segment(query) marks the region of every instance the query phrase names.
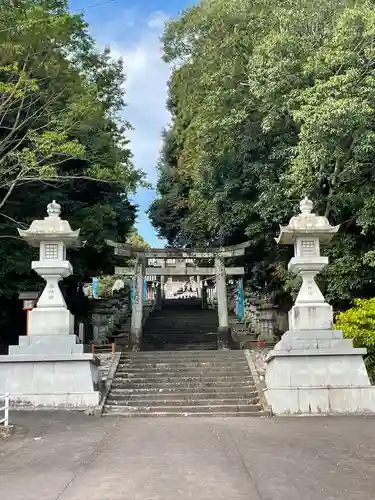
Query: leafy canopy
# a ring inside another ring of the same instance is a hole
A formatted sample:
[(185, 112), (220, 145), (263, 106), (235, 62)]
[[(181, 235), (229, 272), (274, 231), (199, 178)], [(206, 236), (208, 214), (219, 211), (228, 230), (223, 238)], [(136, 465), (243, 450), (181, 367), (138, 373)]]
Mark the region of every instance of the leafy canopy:
[(340, 232), (326, 251), (330, 258), (330, 264), (321, 279), (327, 298), (340, 307), (354, 297), (371, 296), (375, 273), (370, 263), (375, 240), (374, 118), (375, 12), (374, 0), (313, 0), (307, 3), (296, 0), (232, 0), (203, 0), (167, 24), (164, 36), (164, 57), (174, 68), (169, 84), (169, 107), (172, 117), (171, 127), (164, 133), (164, 145), (159, 166), (158, 199), (150, 206), (150, 219), (161, 235), (177, 245), (234, 244), (250, 239), (247, 267), (251, 286), (259, 290), (279, 290), (281, 294), (291, 279), (283, 270), (290, 255), (289, 249), (277, 249), (273, 239), (280, 223), (284, 223), (298, 211), (298, 202), (306, 194), (314, 200), (316, 211), (329, 217), (332, 223), (341, 225)]

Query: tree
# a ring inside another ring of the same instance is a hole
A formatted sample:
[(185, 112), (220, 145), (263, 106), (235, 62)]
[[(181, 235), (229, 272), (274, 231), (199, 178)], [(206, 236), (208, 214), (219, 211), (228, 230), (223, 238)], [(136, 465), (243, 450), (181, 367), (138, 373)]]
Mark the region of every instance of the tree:
[(21, 305), (17, 298), (18, 291), (35, 288), (39, 280), (30, 270), (30, 262), (38, 254), (17, 238), (17, 227), (26, 227), (34, 220), (45, 216), (46, 205), (55, 198), (62, 206), (62, 216), (68, 219), (74, 229), (80, 228), (84, 246), (68, 255), (74, 267), (74, 275), (64, 282), (67, 302), (73, 313), (81, 317), (87, 313), (87, 304), (79, 291), (81, 283), (100, 273), (111, 274), (115, 263), (113, 252), (105, 243), (106, 239), (125, 241), (134, 224), (136, 210), (127, 197), (142, 182), (142, 173), (134, 167), (126, 135), (131, 125), (119, 115), (125, 106), (123, 89), (124, 77), (122, 62), (113, 59), (108, 48), (98, 53), (94, 41), (88, 34), (87, 25), (81, 15), (74, 15), (69, 11), (65, 0), (4, 0), (0, 6), (0, 237), (0, 327), (6, 344), (15, 343), (24, 325), (19, 323)]
[(127, 243), (135, 246), (147, 249), (147, 248), (151, 248), (150, 246), (138, 232), (134, 227), (127, 237), (126, 240)]
[(290, 255), (289, 250), (277, 249), (273, 241), (280, 223), (284, 223), (298, 211), (298, 202), (306, 193), (314, 200), (317, 212), (327, 215), (334, 224), (342, 224), (342, 229), (327, 251), (332, 261), (320, 281), (328, 298), (341, 308), (354, 296), (367, 296), (373, 294), (374, 268), (368, 264), (375, 241), (373, 220), (374, 108), (374, 2), (369, 0), (357, 1), (314, 0), (310, 2), (291, 0), (264, 2), (257, 0), (245, 1), (203, 0), (168, 24), (164, 36), (164, 52), (166, 60), (175, 66), (169, 85), (169, 108), (172, 115), (172, 125), (165, 136), (158, 187), (159, 197), (150, 208), (151, 218), (163, 237), (167, 237), (171, 244), (231, 244), (250, 239), (252, 243), (248, 256), (248, 277), (255, 288), (285, 288), (286, 282), (293, 283), (283, 270)]
[[(0, 12), (0, 54), (1, 58), (0, 75), (0, 191), (0, 211), (18, 186), (33, 183), (37, 181), (60, 183), (70, 179), (91, 179), (116, 182), (126, 189), (133, 188), (141, 177), (129, 161), (130, 155), (122, 135), (129, 124), (113, 121), (114, 115), (123, 104), (122, 94), (118, 87), (121, 62), (110, 62), (108, 50), (101, 54), (95, 52), (94, 42), (89, 36), (82, 16), (69, 14), (65, 0), (4, 0)], [(98, 147), (103, 146), (107, 140), (106, 153), (108, 160), (102, 155)], [(114, 95), (110, 95), (110, 90), (115, 90)], [(107, 143), (110, 136), (113, 143)]]

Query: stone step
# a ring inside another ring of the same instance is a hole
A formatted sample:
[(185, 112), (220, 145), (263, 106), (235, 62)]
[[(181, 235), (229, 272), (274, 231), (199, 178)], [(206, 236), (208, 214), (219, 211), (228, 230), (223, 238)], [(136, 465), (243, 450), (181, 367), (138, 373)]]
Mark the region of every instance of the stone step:
[(197, 369), (219, 371), (227, 369), (234, 370), (241, 370), (248, 371), (248, 365), (246, 360), (232, 360), (234, 361), (219, 362), (206, 361), (185, 363), (180, 362), (180, 363), (165, 362), (155, 363), (120, 362), (118, 366), (119, 371), (123, 370), (140, 371), (138, 372), (145, 371), (171, 370), (178, 371), (195, 370)]
[(142, 350), (145, 351), (149, 348), (165, 349), (165, 346), (169, 346), (174, 349), (179, 348), (181, 349), (184, 348), (187, 350), (207, 350), (207, 348), (213, 349), (217, 350), (217, 339), (213, 340), (212, 339), (200, 341), (196, 340), (182, 339), (169, 339), (165, 337), (161, 339), (150, 339), (144, 338), (142, 341)]
[(243, 372), (230, 373), (230, 372), (221, 374), (212, 372), (206, 373), (197, 372), (195, 373), (172, 373), (174, 372), (136, 374), (127, 372), (124, 372), (116, 374), (116, 382), (127, 383), (135, 383), (152, 384), (153, 382), (160, 383), (167, 383), (165, 384), (174, 383), (180, 385), (185, 383), (188, 384), (199, 382), (215, 382), (215, 380), (219, 380), (223, 382), (234, 384), (238, 382), (247, 382), (252, 383), (253, 380), (250, 373), (241, 371)]
[(204, 328), (195, 329), (190, 331), (185, 328), (180, 329), (176, 329), (169, 331), (162, 331), (158, 330), (145, 332), (142, 337), (145, 338), (155, 336), (175, 338), (183, 339), (186, 338), (193, 339), (208, 338), (217, 337), (217, 332), (208, 328), (204, 329)]
[(152, 417), (158, 418), (157, 417), (163, 418), (172, 417), (202, 417), (206, 418), (213, 417), (223, 417), (227, 418), (236, 417), (269, 417), (270, 413), (266, 411), (260, 409), (259, 411), (222, 412), (218, 411), (212, 412), (208, 411), (192, 413), (187, 413), (183, 412), (179, 413), (173, 412), (162, 411), (155, 413), (136, 413), (124, 411), (117, 408), (116, 411), (112, 411), (112, 409), (105, 409), (102, 417), (109, 417), (113, 416), (120, 417), (132, 417), (136, 418), (145, 417), (149, 418)]
[(147, 361), (147, 360), (151, 359), (152, 362), (156, 361), (160, 362), (160, 358), (164, 359), (168, 361), (171, 359), (180, 359), (187, 360), (191, 359), (195, 360), (205, 358), (208, 360), (216, 358), (223, 359), (244, 358), (244, 353), (240, 350), (218, 350), (210, 352), (197, 350), (193, 353), (177, 352), (173, 351), (158, 350), (150, 352), (140, 351), (121, 354), (121, 360), (128, 359), (139, 359)]
[(140, 407), (145, 408), (159, 406), (207, 406), (207, 407), (220, 405), (225, 406), (259, 405), (259, 399), (258, 397), (242, 399), (235, 398), (223, 399), (208, 399), (204, 398), (186, 399), (164, 399), (152, 400), (154, 399), (135, 400), (124, 397), (116, 397), (117, 398), (109, 397), (107, 401), (107, 406), (119, 406), (123, 405), (131, 407)]
[(175, 320), (161, 318), (157, 318), (153, 317), (148, 325), (145, 327), (144, 331), (145, 333), (154, 332), (162, 333), (167, 332), (171, 332), (174, 330), (181, 332), (200, 331), (205, 328), (207, 329), (211, 329), (212, 333), (216, 331), (218, 326), (217, 322), (213, 322), (210, 318), (208, 320), (196, 319), (193, 321), (188, 321), (188, 317), (183, 317), (177, 321)]
[(156, 335), (172, 337), (174, 336), (183, 337), (198, 337), (202, 336), (213, 337), (217, 336), (217, 328), (213, 328), (209, 326), (205, 327), (204, 326), (196, 328), (198, 327), (189, 329), (185, 327), (178, 328), (174, 328), (170, 330), (163, 330), (159, 328), (155, 329), (156, 330), (145, 331), (143, 335), (147, 337), (148, 336), (152, 336)]
[(185, 345), (190, 344), (188, 345), (194, 344), (197, 350), (201, 345), (204, 349), (206, 345), (215, 345), (217, 342), (217, 337), (204, 337), (196, 338), (184, 337), (186, 338), (173, 336), (168, 337), (168, 336), (156, 336), (154, 337), (143, 337), (142, 341), (142, 345), (151, 345), (159, 343), (175, 345)]
[[(210, 351), (214, 351), (218, 348), (216, 343), (212, 345), (207, 343), (205, 346), (201, 345), (197, 346), (196, 344), (173, 344), (164, 343), (163, 346), (166, 350), (170, 351), (179, 352), (187, 352), (191, 351), (192, 352), (196, 350), (202, 351), (203, 350)], [(143, 344), (143, 351), (154, 351), (155, 347), (160, 348), (160, 344), (155, 345), (151, 345)]]
[(146, 369), (122, 366), (118, 367), (116, 375), (142, 376), (147, 377), (147, 376), (154, 377), (166, 375), (179, 377), (183, 376), (206, 375), (210, 374), (213, 376), (230, 376), (228, 375), (239, 376), (242, 374), (247, 374), (250, 372), (243, 366), (226, 366), (228, 365), (220, 367), (190, 367), (180, 368), (168, 367), (144, 368)]
[(231, 370), (223, 367), (223, 370), (199, 369), (192, 370), (188, 369), (181, 371), (170, 370), (166, 369), (162, 371), (158, 370), (150, 371), (142, 371), (118, 370), (116, 374), (116, 378), (120, 378), (123, 380), (128, 379), (133, 381), (136, 380), (147, 380), (156, 381), (154, 380), (162, 381), (164, 380), (169, 381), (170, 379), (179, 381), (184, 380), (188, 380), (205, 377), (209, 379), (226, 378), (236, 377), (236, 380), (247, 379), (252, 376), (245, 369)]
[(190, 405), (168, 406), (151, 406), (147, 407), (123, 405), (108, 406), (107, 409), (113, 412), (119, 412), (139, 414), (145, 414), (165, 412), (170, 413), (184, 413), (188, 414), (209, 412), (209, 413), (248, 412), (248, 413), (261, 411), (262, 409), (261, 404), (250, 404), (238, 405), (219, 405), (197, 406)]
[(258, 398), (258, 394), (256, 390), (249, 389), (243, 392), (238, 390), (225, 392), (212, 392), (208, 391), (204, 392), (165, 392), (158, 392), (154, 393), (149, 391), (140, 393), (136, 392), (131, 392), (121, 389), (115, 389), (110, 392), (109, 399), (126, 399), (129, 401), (143, 401), (147, 399), (147, 401), (164, 401), (168, 400), (177, 401), (191, 401), (204, 399), (213, 400), (228, 400), (237, 399), (237, 400)]
[(240, 357), (219, 357), (214, 355), (214, 352), (208, 352), (207, 357), (199, 356), (195, 358), (193, 353), (186, 352), (184, 357), (179, 356), (163, 358), (159, 356), (151, 359), (148, 355), (148, 352), (145, 352), (145, 357), (143, 358), (130, 357), (126, 359), (125, 354), (122, 354), (119, 365), (125, 365), (137, 367), (148, 366), (203, 366), (242, 365), (249, 365), (245, 357), (242, 353)]
[[(164, 382), (142, 383), (138, 382), (134, 383), (134, 381), (130, 382), (122, 382), (115, 380), (112, 386), (114, 388), (141, 389), (153, 389), (166, 390), (170, 388), (175, 388), (177, 389), (182, 388), (191, 389), (189, 390), (199, 392), (203, 389), (210, 388), (224, 388), (227, 390), (233, 389), (233, 381), (225, 382), (212, 380), (208, 382), (204, 380), (187, 383), (188, 382)], [(236, 387), (244, 387), (253, 389), (254, 385), (249, 381), (243, 381), (241, 382), (237, 382)]]
[(232, 394), (235, 392), (236, 395), (245, 394), (249, 394), (256, 391), (255, 384), (251, 385), (241, 385), (243, 386), (236, 385), (235, 390), (232, 386), (228, 387), (227, 385), (202, 388), (199, 390), (195, 390), (189, 387), (184, 386), (170, 387), (153, 387), (147, 388), (141, 387), (133, 388), (123, 387), (123, 385), (118, 385), (120, 386), (113, 385), (111, 389), (111, 393), (125, 393), (129, 395), (140, 396), (144, 397), (145, 394), (152, 395), (171, 395), (171, 398), (173, 395), (192, 394), (201, 394), (201, 393), (222, 395), (220, 394)]
[(151, 383), (155, 382), (160, 383), (174, 383), (178, 384), (200, 382), (204, 381), (213, 383), (219, 380), (223, 382), (236, 384), (234, 383), (253, 380), (249, 373), (242, 373), (239, 375), (224, 375), (219, 378), (214, 374), (206, 373), (208, 374), (194, 374), (190, 376), (186, 375), (174, 376), (167, 374), (163, 374), (156, 377), (152, 376), (140, 376), (136, 375), (132, 377), (127, 374), (126, 375), (116, 374), (116, 381), (125, 383), (129, 382), (134, 383)]

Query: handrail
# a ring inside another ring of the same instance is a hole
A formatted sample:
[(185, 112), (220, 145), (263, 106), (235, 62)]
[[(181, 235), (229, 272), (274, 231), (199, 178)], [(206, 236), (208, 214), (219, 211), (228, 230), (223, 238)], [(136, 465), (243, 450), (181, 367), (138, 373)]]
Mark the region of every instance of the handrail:
[(0, 401), (4, 399), (4, 406), (0, 407), (0, 412), (4, 410), (4, 417), (0, 419), (0, 425), (5, 425), (3, 426), (8, 427), (9, 423), (9, 403), (10, 397), (9, 393), (7, 393), (3, 395), (0, 395)]
[(115, 354), (116, 352), (116, 343), (114, 342), (110, 344), (96, 344), (92, 343), (91, 346), (91, 351), (93, 354), (96, 353), (110, 353)]

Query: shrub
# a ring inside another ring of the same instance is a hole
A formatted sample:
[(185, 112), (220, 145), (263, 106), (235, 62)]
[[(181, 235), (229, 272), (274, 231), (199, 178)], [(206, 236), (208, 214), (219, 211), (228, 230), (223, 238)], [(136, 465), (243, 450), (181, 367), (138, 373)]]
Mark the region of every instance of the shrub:
[(368, 351), (365, 361), (366, 366), (372, 383), (375, 383), (375, 298), (369, 299), (355, 299), (353, 308), (336, 315), (335, 328), (342, 330), (346, 338), (353, 338), (355, 347), (366, 347)]

